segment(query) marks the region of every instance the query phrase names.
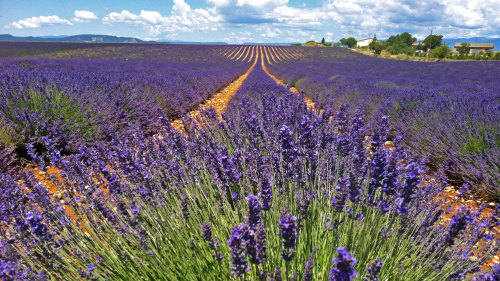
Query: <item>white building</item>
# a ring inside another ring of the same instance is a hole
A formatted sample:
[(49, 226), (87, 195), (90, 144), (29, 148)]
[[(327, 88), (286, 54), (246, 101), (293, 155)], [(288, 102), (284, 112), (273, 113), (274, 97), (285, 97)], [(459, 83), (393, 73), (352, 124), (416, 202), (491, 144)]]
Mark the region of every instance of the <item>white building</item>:
[(356, 46), (359, 47), (367, 47), (373, 40), (373, 38), (366, 38), (364, 39), (358, 40)]
[[(487, 50), (493, 50), (494, 48), (494, 43), (470, 43), (470, 50), (469, 54), (477, 54), (481, 52), (483, 52)], [(458, 53), (462, 45), (462, 43), (456, 43), (455, 42), (453, 51)]]

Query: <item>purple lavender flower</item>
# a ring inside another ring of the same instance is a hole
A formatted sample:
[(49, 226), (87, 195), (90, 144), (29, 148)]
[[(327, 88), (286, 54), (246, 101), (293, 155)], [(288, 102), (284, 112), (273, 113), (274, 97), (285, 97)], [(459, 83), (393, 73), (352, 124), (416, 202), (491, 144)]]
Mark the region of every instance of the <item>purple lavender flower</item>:
[(257, 256), (257, 260), (260, 264), (261, 263), (267, 258), (267, 249), (266, 230), (261, 222), (258, 227), (256, 233), (256, 242)]
[(272, 280), (275, 281), (282, 281), (282, 278), (281, 273), (282, 275), (281, 269), (280, 267), (276, 267), (275, 272), (274, 270), (274, 275)]
[(348, 176), (343, 176), (339, 178), (336, 188), (337, 193), (336, 193), (334, 197), (332, 197), (331, 202), (332, 205), (337, 212), (341, 212), (343, 209), (345, 205), (349, 192), (351, 184)]
[(238, 192), (233, 192), (232, 194), (231, 192), (231, 197), (234, 202), (238, 202), (241, 198), (240, 197), (240, 193)]
[(444, 237), (444, 243), (448, 246), (452, 246), (455, 242), (455, 238), (463, 231), (467, 228), (467, 227), (474, 219), (472, 215), (469, 210), (465, 207), (458, 207), (458, 213), (452, 216), (451, 220), (447, 227), (448, 231)]
[(189, 212), (189, 202), (187, 194), (184, 192), (182, 192), (181, 201), (181, 211), (185, 220), (189, 220), (189, 219), (191, 216)]
[(211, 243), (212, 247), (215, 251), (215, 253), (211, 255), (218, 261), (220, 261), (225, 258), (221, 251), (218, 251), (220, 247), (221, 247), (220, 242), (218, 238), (214, 238)]
[(261, 197), (262, 204), (262, 208), (265, 212), (271, 209), (273, 195), (272, 192), (272, 184), (268, 176), (264, 175), (262, 178), (261, 183), (262, 186), (261, 191), (259, 194), (260, 199)]
[(354, 267), (357, 263), (357, 260), (343, 247), (338, 247), (337, 250), (339, 254), (335, 259), (334, 257), (333, 261), (334, 267), (330, 271), (330, 281), (349, 281), (353, 280), (358, 275)]
[(314, 262), (314, 257), (316, 253), (317, 249), (316, 246), (311, 253), (307, 262), (306, 261), (304, 272), (303, 281), (310, 281), (314, 280), (313, 276)]
[(249, 207), (247, 220), (248, 220), (249, 225), (253, 228), (258, 224), (259, 224), (261, 217), (261, 205), (259, 201), (258, 202), (258, 197), (251, 194), (246, 197), (246, 199)]
[(250, 267), (248, 266), (245, 254), (245, 244), (243, 238), (243, 234), (241, 229), (242, 224), (239, 226), (234, 226), (231, 231), (232, 231), (231, 236), (228, 241), (228, 243), (231, 248), (230, 252), (231, 254), (231, 261), (232, 265), (230, 267), (232, 273), (241, 278), (246, 272), (250, 270)]
[(383, 264), (381, 259), (376, 259), (371, 261), (366, 271), (367, 275), (363, 278), (363, 280), (370, 281), (378, 281), (381, 279), (377, 276), (379, 275)]
[(298, 228), (296, 224), (297, 218), (291, 214), (286, 212), (286, 210), (284, 210), (281, 215), (281, 218), (279, 222), (279, 226), (281, 231), (280, 233), (280, 237), (284, 247), (281, 251), (282, 253), (281, 257), (286, 261), (291, 261), (294, 256), (296, 252), (294, 249), (296, 245), (297, 233), (297, 228)]
[(255, 232), (253, 228), (252, 228), (247, 224), (242, 222), (239, 226), (242, 236), (245, 248), (246, 248), (246, 252), (250, 259), (250, 262), (256, 264), (261, 263), (258, 261), (257, 254), (257, 244), (255, 236)]
[(378, 210), (382, 213), (386, 213), (390, 210), (389, 205), (388, 205), (386, 200), (381, 200), (380, 202), (379, 200), (378, 206)]
[(32, 233), (36, 235), (37, 237), (43, 241), (47, 241), (52, 240), (52, 236), (49, 231), (47, 227), (43, 222), (43, 218), (42, 217), (39, 213), (29, 212), (26, 215), (26, 223), (30, 226)]
[(203, 236), (206, 241), (211, 242), (212, 242), (212, 234), (211, 227), (210, 223), (206, 222), (203, 222), (201, 227), (202, 229)]
[(399, 214), (406, 215), (408, 211), (407, 209), (407, 205), (412, 199), (412, 197), (415, 193), (420, 182), (418, 175), (422, 173), (419, 165), (415, 162), (412, 162), (405, 167), (406, 177), (404, 182), (397, 192), (399, 197), (398, 199), (399, 205), (397, 209)]
[(299, 215), (300, 215), (301, 221), (305, 218), (306, 215), (310, 204), (312, 199), (312, 197), (310, 193), (306, 191), (304, 194), (297, 193), (296, 196), (296, 210)]

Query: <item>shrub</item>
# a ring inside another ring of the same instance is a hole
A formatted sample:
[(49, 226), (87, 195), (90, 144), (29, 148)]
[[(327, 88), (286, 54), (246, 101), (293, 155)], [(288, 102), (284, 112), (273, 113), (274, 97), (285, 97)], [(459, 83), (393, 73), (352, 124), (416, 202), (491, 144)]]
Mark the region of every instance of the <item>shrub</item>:
[(432, 50), (431, 56), (436, 58), (443, 59), (449, 57), (451, 53), (451, 49), (446, 45), (443, 45)]
[(84, 140), (94, 139), (97, 131), (95, 123), (92, 123), (93, 115), (92, 109), (75, 99), (59, 91), (52, 88), (47, 88), (43, 90), (35, 89), (31, 89), (24, 93), (3, 94), (4, 99), (0, 107), (0, 138), (5, 147), (13, 145), (24, 147), (27, 143), (36, 143), (40, 144), (41, 137), (49, 137), (57, 141), (57, 146), (61, 149), (68, 149), (67, 144), (73, 140), (79, 139)]
[(375, 55), (380, 55), (384, 47), (383, 43), (375, 39), (369, 44), (369, 49), (373, 51)]

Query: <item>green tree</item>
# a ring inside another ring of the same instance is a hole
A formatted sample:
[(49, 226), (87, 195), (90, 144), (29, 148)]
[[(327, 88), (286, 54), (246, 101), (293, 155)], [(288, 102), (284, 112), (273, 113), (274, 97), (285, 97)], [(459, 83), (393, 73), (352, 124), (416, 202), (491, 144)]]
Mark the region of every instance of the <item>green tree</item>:
[(464, 55), (468, 55), (470, 52), (470, 44), (468, 43), (461, 43), (460, 47), (458, 51), (460, 54)]
[(324, 45), (325, 45), (326, 41), (325, 43), (325, 38), (323, 37), (321, 41), (321, 44)]
[(451, 54), (451, 49), (446, 45), (444, 45), (433, 49), (431, 55), (432, 53), (432, 57), (443, 59), (450, 56)]
[(417, 39), (407, 32), (403, 32), (403, 33), (393, 36), (388, 37), (390, 38), (385, 42), (389, 45), (399, 45), (409, 47), (411, 47), (414, 42), (416, 42)]
[(341, 45), (346, 45), (350, 48), (354, 47), (356, 45), (357, 41), (355, 38), (351, 37), (347, 38), (348, 39), (344, 38), (343, 38), (339, 41), (343, 44)]
[(425, 50), (430, 49), (434, 49), (442, 45), (442, 41), (443, 35), (430, 35), (426, 37), (423, 42), (423, 47)]
[(376, 37), (370, 42), (369, 47), (369, 49), (373, 51), (375, 55), (380, 55), (381, 51), (384, 49), (384, 46), (382, 42), (377, 40)]
[(385, 49), (392, 54), (400, 54), (402, 53), (410, 55), (414, 53), (414, 48), (413, 50), (412, 45), (417, 39), (407, 32), (403, 32), (403, 33), (396, 35), (391, 36), (386, 40), (385, 45)]

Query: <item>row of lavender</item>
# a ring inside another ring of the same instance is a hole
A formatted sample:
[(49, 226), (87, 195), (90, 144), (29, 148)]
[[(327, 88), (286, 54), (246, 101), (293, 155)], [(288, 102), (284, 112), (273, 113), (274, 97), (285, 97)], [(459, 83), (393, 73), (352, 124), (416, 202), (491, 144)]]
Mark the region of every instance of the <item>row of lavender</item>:
[(0, 175), (0, 279), (7, 280), (329, 280), (337, 281), (368, 280), (497, 280), (499, 271), (479, 273), (481, 264), (499, 250), (489, 227), (496, 225), (496, 212), (490, 217), (479, 217), (480, 210), (461, 208), (454, 211), (449, 222), (444, 224), (443, 215), (450, 211), (444, 202), (435, 200), (444, 188), (433, 183), (419, 187), (425, 173), (422, 166), (408, 157), (398, 144), (391, 151), (383, 144), (388, 137), (387, 118), (382, 117), (374, 127), (365, 125), (363, 110), (343, 106), (337, 113), (328, 102), (321, 113), (309, 111), (302, 99), (269, 78), (258, 63), (230, 104), (222, 122), (218, 120), (214, 111), (205, 112), (204, 130), (186, 118), (187, 137), (172, 129), (167, 122), (154, 140), (134, 129), (107, 146), (81, 147), (77, 154), (62, 158), (50, 139), (44, 138), (52, 163), (61, 169), (62, 183), (57, 177), (51, 178), (61, 189), (54, 195), (30, 173), (24, 175), (23, 184), (8, 175)]
[(464, 180), (479, 188), (494, 200), (500, 198), (500, 107), (500, 62), (445, 62), (431, 63), (387, 60), (362, 55), (341, 48), (311, 48), (304, 50), (305, 54), (299, 60), (270, 65), (269, 70), (281, 79), (302, 90), (319, 104), (328, 99), (335, 100), (337, 107), (346, 102), (356, 106), (363, 105), (374, 121), (382, 114), (390, 116), (395, 135), (404, 137), (404, 146), (412, 149), (414, 155), (429, 159), (429, 165), (435, 169), (444, 168), (450, 178), (458, 185)]
[[(41, 42), (18, 42), (0, 41), (0, 58), (18, 57), (22, 57), (38, 55), (62, 51), (66, 51), (78, 49), (95, 48), (101, 48), (107, 46), (130, 46), (130, 43), (69, 43)], [(140, 45), (147, 46), (152, 44), (137, 44)]]
[(43, 55), (49, 58), (10, 59), (0, 59), (0, 134), (1, 146), (17, 150), (18, 155), (27, 157), (26, 144), (32, 143), (39, 151), (41, 146), (40, 138), (44, 136), (51, 138), (66, 153), (73, 151), (80, 145), (100, 141), (107, 141), (135, 126), (149, 134), (155, 132), (159, 125), (158, 116), (162, 115), (170, 119), (177, 119), (182, 113), (192, 109), (249, 69), (249, 63), (231, 61), (227, 59), (209, 55), (222, 47), (176, 46), (160, 45), (162, 46), (118, 46), (77, 50)]

